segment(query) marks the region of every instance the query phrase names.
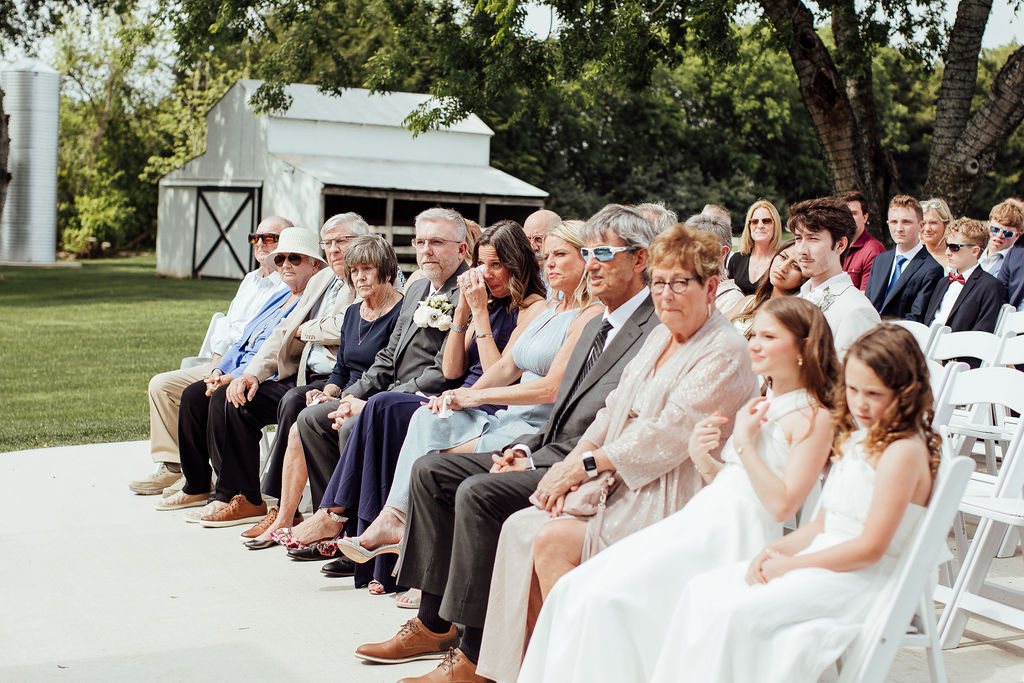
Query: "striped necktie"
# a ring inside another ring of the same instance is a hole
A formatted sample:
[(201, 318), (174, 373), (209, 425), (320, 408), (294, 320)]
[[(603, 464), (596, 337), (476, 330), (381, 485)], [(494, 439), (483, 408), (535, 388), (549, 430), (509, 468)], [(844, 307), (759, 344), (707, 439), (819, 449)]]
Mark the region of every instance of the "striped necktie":
[(608, 319), (605, 319), (593, 341), (590, 348), (586, 359), (575, 381), (571, 391), (569, 392), (568, 397), (574, 396), (578, 389), (597, 361), (604, 349), (605, 340), (613, 326)]

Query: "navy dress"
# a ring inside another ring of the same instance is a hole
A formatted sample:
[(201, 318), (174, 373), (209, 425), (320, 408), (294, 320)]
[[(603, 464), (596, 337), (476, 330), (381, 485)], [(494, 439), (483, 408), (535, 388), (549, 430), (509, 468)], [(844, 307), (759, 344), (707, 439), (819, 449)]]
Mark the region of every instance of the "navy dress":
[[(343, 390), (360, 379), (364, 371), (372, 365), (378, 351), (388, 343), (402, 309), (401, 302), (395, 305), (386, 313), (374, 321), (365, 321), (360, 317), (359, 309), (363, 302), (355, 302), (346, 309), (340, 333), (336, 362), (333, 371), (325, 384), (332, 383), (338, 386)], [(283, 452), (281, 457), (271, 457), (264, 476), (262, 489), (264, 493), (276, 498), (281, 497), (281, 482), (283, 470)], [(282, 438), (287, 438), (287, 434), (282, 434)]]
[[(356, 516), (356, 533), (361, 534), (382, 510), (390, 490), (398, 458), (413, 414), (425, 400), (422, 396), (399, 392), (381, 392), (371, 397), (364, 407), (342, 452), (340, 460), (324, 493), (320, 507), (345, 507), (350, 518)], [(356, 587), (363, 587), (375, 578), (388, 592), (393, 592), (397, 587), (392, 573), (396, 560), (395, 554), (385, 554), (368, 563), (356, 566), (354, 578)], [(493, 337), (499, 351), (503, 350), (517, 324), (518, 310), (509, 313), (507, 299), (493, 301), (490, 320)], [(462, 386), (470, 387), (483, 373), (475, 338), (467, 349), (470, 367)], [(497, 412), (500, 406), (484, 406), (489, 413)]]

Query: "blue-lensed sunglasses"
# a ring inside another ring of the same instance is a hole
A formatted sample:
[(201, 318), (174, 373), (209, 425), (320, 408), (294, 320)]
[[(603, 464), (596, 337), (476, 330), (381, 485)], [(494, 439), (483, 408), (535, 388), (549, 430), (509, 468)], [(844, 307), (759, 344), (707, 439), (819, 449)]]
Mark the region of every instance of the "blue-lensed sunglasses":
[(585, 247), (580, 249), (581, 256), (586, 262), (592, 255), (597, 261), (605, 262), (613, 260), (616, 254), (625, 251), (635, 251), (638, 247), (622, 246), (598, 246), (589, 248)]
[(1001, 233), (1001, 236), (1005, 239), (1011, 239), (1017, 234), (1015, 230), (1009, 229), (1004, 229), (999, 226), (990, 223), (989, 227), (990, 231), (993, 236)]

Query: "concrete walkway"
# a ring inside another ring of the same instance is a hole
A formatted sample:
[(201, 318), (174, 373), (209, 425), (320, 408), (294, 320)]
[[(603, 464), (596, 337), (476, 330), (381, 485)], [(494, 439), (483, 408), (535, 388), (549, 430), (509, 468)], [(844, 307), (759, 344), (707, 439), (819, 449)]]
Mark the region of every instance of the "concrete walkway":
[[(364, 664), (351, 655), (357, 644), (389, 638), (414, 611), (395, 608), (391, 597), (375, 597), (353, 588), (351, 579), (330, 579), (319, 573), (320, 564), (288, 561), (281, 547), (255, 552), (242, 548), (237, 536), (245, 527), (207, 529), (181, 521), (181, 512), (155, 512), (152, 507), (156, 498), (130, 495), (126, 483), (150, 470), (147, 441), (47, 449), (0, 454), (0, 497), (8, 512), (0, 532), (0, 681), (224, 680), (269, 681), (391, 681), (428, 672), (434, 665), (427, 661), (389, 667)], [(943, 653), (951, 682), (1016, 682), (1024, 680), (1024, 634), (972, 619), (961, 647)], [(906, 682), (929, 681), (922, 651), (902, 650), (888, 680)], [(1016, 577), (1023, 576), (1020, 555), (1000, 566), (1000, 571)]]

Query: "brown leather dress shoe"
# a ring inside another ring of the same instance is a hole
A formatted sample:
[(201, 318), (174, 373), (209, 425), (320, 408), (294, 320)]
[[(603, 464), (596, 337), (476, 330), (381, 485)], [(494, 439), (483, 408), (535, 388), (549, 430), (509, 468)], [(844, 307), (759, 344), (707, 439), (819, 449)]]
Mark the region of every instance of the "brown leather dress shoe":
[(267, 513), (267, 506), (265, 502), (255, 505), (249, 502), (244, 495), (240, 494), (234, 496), (226, 506), (201, 518), (199, 523), (205, 527), (224, 527), (257, 522), (261, 520)]
[(458, 648), (452, 648), (447, 653), (444, 659), (435, 670), (423, 676), (399, 679), (398, 683), (487, 683), (487, 680), (476, 673), (476, 665), (469, 661)]
[(434, 659), (442, 657), (448, 649), (457, 646), (459, 641), (456, 628), (453, 624), (446, 634), (437, 634), (427, 629), (417, 617), (406, 622), (395, 636), (386, 641), (360, 645), (355, 652), (356, 656), (365, 660), (387, 664), (400, 663), (423, 659)]

